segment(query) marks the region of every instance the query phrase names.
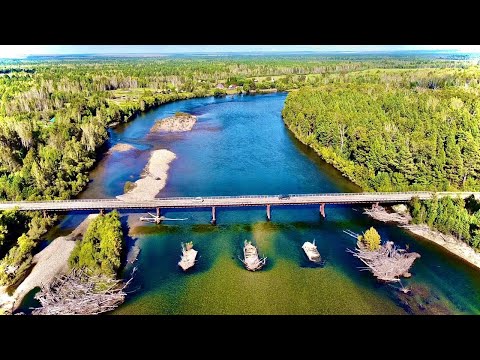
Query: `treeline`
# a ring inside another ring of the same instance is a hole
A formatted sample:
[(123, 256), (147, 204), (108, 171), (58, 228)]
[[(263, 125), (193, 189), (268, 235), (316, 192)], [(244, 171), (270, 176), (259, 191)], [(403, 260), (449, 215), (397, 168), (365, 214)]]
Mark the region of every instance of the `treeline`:
[(465, 242), (474, 248), (480, 249), (480, 205), (472, 195), (471, 197), (467, 199), (444, 197), (421, 201), (417, 198), (413, 198), (410, 204), (412, 218), (412, 222), (418, 224), (426, 223), (431, 227), (443, 233), (450, 234)]
[(453, 86), (433, 89), (428, 87), (399, 87), (387, 82), (386, 84), (330, 84), (315, 88), (304, 88), (296, 92), (289, 93), (282, 113), (285, 123), (300, 140), (314, 148), (326, 161), (332, 164), (365, 190), (386, 191), (421, 190), (480, 190), (480, 100), (477, 89)]

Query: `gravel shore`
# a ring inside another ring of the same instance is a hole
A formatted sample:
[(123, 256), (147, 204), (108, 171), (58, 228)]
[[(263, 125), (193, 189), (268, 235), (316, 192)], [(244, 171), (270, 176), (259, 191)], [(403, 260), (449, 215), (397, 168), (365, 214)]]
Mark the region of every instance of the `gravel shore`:
[(180, 132), (191, 131), (193, 127), (197, 120), (197, 117), (193, 115), (183, 115), (179, 116), (174, 116), (163, 119), (157, 121), (151, 129), (150, 132)]

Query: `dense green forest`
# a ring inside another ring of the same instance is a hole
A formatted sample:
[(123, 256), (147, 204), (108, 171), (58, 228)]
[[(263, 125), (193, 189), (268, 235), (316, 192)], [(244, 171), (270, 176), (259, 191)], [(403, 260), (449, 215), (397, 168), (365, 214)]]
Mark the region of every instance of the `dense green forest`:
[(82, 240), (77, 243), (70, 257), (70, 266), (73, 268), (85, 268), (94, 274), (103, 274), (115, 277), (120, 267), (121, 255), (123, 247), (123, 236), (119, 214), (116, 210), (106, 215), (97, 217), (90, 223)]
[[(326, 86), (339, 96), (346, 83), (352, 83), (360, 100), (364, 91), (371, 91), (381, 101), (382, 88), (392, 91), (391, 107), (393, 112), (403, 108), (411, 110), (411, 106), (395, 104), (406, 100), (406, 96), (389, 88), (402, 88), (415, 99), (418, 88), (446, 93), (431, 100), (421, 98), (434, 108), (454, 107), (445, 111), (447, 125), (438, 129), (435, 142), (439, 152), (443, 140), (446, 153), (455, 148), (451, 161), (445, 158), (445, 166), (451, 169), (447, 178), (441, 178), (442, 170), (436, 183), (444, 187), (476, 187), (477, 179), (464, 153), (470, 151), (476, 154), (476, 148), (469, 147), (477, 127), (468, 127), (476, 118), (474, 92), (469, 92), (478, 85), (479, 76), (470, 59), (415, 57), (361, 56), (328, 57), (324, 56), (245, 56), (241, 57), (89, 58), (49, 58), (0, 61), (0, 200), (66, 199), (77, 195), (88, 183), (88, 172), (94, 165), (108, 135), (108, 129), (129, 120), (137, 113), (167, 102), (195, 97), (242, 92), (246, 93), (271, 89), (300, 91), (289, 96), (284, 114), (287, 124), (298, 117), (297, 135), (312, 140), (310, 132), (315, 130), (315, 136), (324, 137), (316, 129), (317, 123), (306, 126), (309, 116), (296, 115), (308, 108), (292, 106), (292, 99), (297, 98), (300, 104), (307, 104), (323, 92), (309, 89)], [(9, 285), (17, 281), (28, 266), (39, 238), (56, 219), (34, 213), (24, 214), (13, 211), (0, 214), (0, 284)], [(415, 181), (418, 148), (429, 147), (430, 143), (411, 141), (403, 147), (406, 170), (402, 178), (400, 169), (391, 171), (391, 165), (384, 159), (380, 140), (377, 160), (366, 175), (356, 171), (346, 171), (367, 182), (373, 171), (375, 180), (368, 188), (388, 188), (388, 181), (412, 186), (433, 181), (431, 177)], [(355, 166), (350, 159), (354, 149), (347, 139), (353, 132), (354, 126), (335, 128), (341, 134), (340, 153), (337, 132), (330, 134), (325, 147), (335, 161)], [(354, 156), (368, 156), (371, 139), (366, 134), (367, 128), (359, 129)], [(405, 129), (400, 123), (392, 127), (392, 134)], [(233, 90), (221, 90), (219, 84), (238, 86)], [(433, 161), (429, 157), (421, 160), (427, 169)], [(375, 87), (370, 83), (388, 83), (390, 87)], [(453, 91), (455, 100), (451, 100), (448, 91)], [(407, 148), (413, 156), (413, 168)], [(399, 120), (407, 116), (400, 111)], [(313, 128), (302, 133), (304, 126)]]
[(420, 224), (426, 223), (431, 227), (438, 230), (443, 233), (450, 234), (465, 242), (476, 249), (480, 249), (480, 204), (473, 196), (467, 199), (444, 197), (439, 199), (437, 198), (430, 200), (421, 201), (417, 198), (413, 198), (410, 205), (413, 223)]
[(326, 161), (331, 163), (346, 176), (366, 190), (385, 191), (420, 190), (480, 190), (480, 108), (479, 87), (480, 71), (477, 66), (466, 69), (381, 70), (350, 73), (345, 81), (314, 87), (306, 87), (288, 95), (283, 112), (284, 121), (299, 139), (315, 149)]

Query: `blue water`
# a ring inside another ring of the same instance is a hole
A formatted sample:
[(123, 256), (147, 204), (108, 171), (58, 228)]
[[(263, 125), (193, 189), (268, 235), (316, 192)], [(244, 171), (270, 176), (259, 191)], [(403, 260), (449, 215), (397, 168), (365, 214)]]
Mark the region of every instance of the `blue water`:
[[(210, 210), (171, 210), (162, 212), (168, 217), (187, 217), (188, 221), (138, 226), (139, 213), (121, 218), (130, 231), (129, 244), (135, 243), (141, 248), (133, 288), (137, 290), (113, 313), (120, 314), (397, 314), (420, 313), (478, 313), (480, 309), (480, 279), (478, 271), (434, 245), (411, 236), (396, 227), (374, 221), (361, 213), (362, 209), (346, 206), (326, 206), (327, 219), (320, 218), (317, 207), (272, 207), (272, 223), (266, 221), (264, 208), (218, 209), (216, 226), (209, 225)], [(167, 104), (139, 116), (131, 122), (111, 131), (110, 145), (127, 142), (138, 149), (105, 156), (91, 175), (91, 183), (81, 198), (112, 197), (122, 193), (125, 181), (135, 181), (146, 164), (151, 150), (165, 148), (174, 152), (177, 157), (171, 164), (166, 187), (157, 196), (188, 196), (305, 193), (360, 191), (333, 168), (319, 159), (315, 153), (298, 142), (285, 127), (280, 116), (286, 93), (264, 95), (193, 99)], [(392, 286), (378, 283), (368, 272), (357, 270), (361, 263), (347, 252), (345, 248), (354, 248), (356, 240), (341, 231), (347, 229), (359, 233), (374, 225), (382, 236), (421, 254), (412, 269), (412, 279), (402, 280), (404, 285), (411, 287), (413, 296), (404, 296)], [(172, 134), (152, 135), (148, 132), (156, 120), (172, 115), (178, 111), (188, 112), (198, 116), (198, 121), (191, 132)], [(238, 259), (244, 239), (253, 240), (267, 258), (267, 266), (259, 272), (252, 273), (245, 270)], [(199, 262), (186, 274), (177, 265), (180, 253), (180, 242), (190, 240), (199, 252)], [(300, 245), (314, 238), (324, 261), (324, 266), (312, 267), (305, 258)], [(58, 229), (70, 229), (82, 219), (81, 215), (70, 215), (64, 221)], [(132, 270), (127, 266), (125, 277)]]

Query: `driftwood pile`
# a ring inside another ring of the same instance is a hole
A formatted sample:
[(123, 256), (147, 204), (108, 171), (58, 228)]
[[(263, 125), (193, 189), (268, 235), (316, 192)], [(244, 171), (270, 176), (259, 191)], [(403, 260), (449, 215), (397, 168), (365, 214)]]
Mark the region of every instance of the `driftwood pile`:
[(409, 213), (401, 214), (394, 212), (389, 214), (384, 208), (380, 206), (376, 206), (371, 209), (364, 209), (364, 213), (377, 220), (388, 223), (389, 222), (395, 223), (403, 225), (408, 225), (412, 219)]
[(89, 275), (83, 270), (72, 270), (69, 274), (58, 277), (50, 284), (42, 287), (41, 291), (35, 295), (35, 299), (39, 300), (42, 306), (31, 311), (33, 315), (94, 315), (113, 310), (125, 301), (126, 294), (125, 289), (129, 284), (133, 278), (124, 283), (122, 280), (118, 280), (104, 275)]
[(357, 248), (353, 251), (348, 249), (353, 255), (361, 260), (366, 266), (359, 269), (363, 270), (368, 270), (372, 272), (374, 276), (381, 280), (388, 282), (399, 282), (401, 276), (406, 277), (410, 277), (411, 275), (408, 271), (415, 260), (421, 256), (415, 252), (407, 253), (405, 249), (400, 249), (396, 247), (392, 241), (388, 241), (376, 250), (370, 250), (364, 246), (361, 242), (357, 242)]

